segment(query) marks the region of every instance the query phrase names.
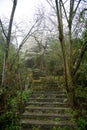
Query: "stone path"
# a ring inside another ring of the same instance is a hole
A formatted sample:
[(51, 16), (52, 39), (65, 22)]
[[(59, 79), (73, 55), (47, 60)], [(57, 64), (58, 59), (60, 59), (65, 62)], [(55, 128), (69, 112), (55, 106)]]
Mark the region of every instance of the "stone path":
[(67, 104), (67, 100), (66, 93), (60, 88), (54, 89), (50, 89), (51, 88), (47, 89), (34, 89), (34, 90), (30, 98), (29, 99), (29, 103), (28, 101), (26, 108), (25, 106), (25, 111), (22, 115), (21, 123), (22, 127), (22, 130), (76, 130), (74, 121), (73, 120), (72, 115), (70, 113), (71, 110)]

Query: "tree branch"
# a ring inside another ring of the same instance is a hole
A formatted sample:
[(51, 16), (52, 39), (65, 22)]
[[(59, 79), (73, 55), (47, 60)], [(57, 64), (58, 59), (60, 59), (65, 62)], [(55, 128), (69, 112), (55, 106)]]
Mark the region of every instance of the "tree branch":
[(13, 20), (14, 15), (16, 6), (17, 4), (17, 0), (14, 0), (13, 5), (12, 11), (9, 24), (8, 31), (7, 40), (10, 44), (11, 33)]
[(33, 36), (37, 43), (39, 47), (40, 52), (42, 48), (42, 40), (39, 41), (39, 40), (35, 35)]
[(54, 8), (52, 1), (51, 2), (50, 4), (49, 0), (46, 0), (49, 5), (55, 10), (55, 6)]
[(62, 5), (65, 15), (65, 16), (68, 24), (69, 21), (67, 16), (66, 9), (65, 9), (63, 1), (61, 0)]
[(82, 0), (78, 0), (80, 1), (78, 2), (76, 7), (74, 11), (74, 15), (73, 18), (75, 16), (76, 12), (81, 1)]
[(1, 19), (0, 18), (0, 23), (2, 31), (6, 39), (7, 39), (7, 36), (4, 29)]
[(26, 36), (24, 38), (19, 46), (19, 47), (15, 56), (10, 67), (10, 70), (12, 70), (14, 64), (19, 53), (22, 47), (29, 38), (31, 35), (32, 37), (32, 34), (36, 31), (32, 32), (32, 31), (36, 24), (37, 24), (38, 20), (39, 19), (37, 19), (30, 29)]
[(79, 68), (84, 55), (87, 48), (87, 38), (81, 49), (81, 52), (78, 57), (75, 63), (75, 65), (76, 63), (75, 68), (73, 72), (73, 75), (75, 75)]
[(9, 24), (7, 38), (7, 39), (6, 43), (7, 41), (6, 46), (5, 58), (5, 62), (7, 62), (9, 53), (9, 48), (11, 36), (12, 26), (14, 16), (17, 3), (17, 0), (14, 0), (13, 3), (13, 5), (11, 14)]

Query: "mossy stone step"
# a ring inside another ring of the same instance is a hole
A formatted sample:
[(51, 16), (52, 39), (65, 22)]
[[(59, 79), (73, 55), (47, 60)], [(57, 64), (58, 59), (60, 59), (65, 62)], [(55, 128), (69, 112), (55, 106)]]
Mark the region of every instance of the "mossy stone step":
[[(51, 130), (54, 126), (55, 127), (61, 128), (66, 127), (70, 129), (70, 128), (74, 128), (72, 130), (76, 130), (74, 129), (75, 126), (76, 125), (67, 121), (59, 121), (61, 122), (55, 121), (51, 121), (47, 120), (45, 121), (39, 120), (35, 120), (23, 119), (25, 120), (21, 120), (21, 125), (22, 123), (23, 128), (33, 128), (34, 126), (37, 127), (38, 125), (38, 128), (42, 129), (40, 128), (44, 129), (42, 128), (47, 128)], [(68, 129), (67, 128), (67, 130), (68, 130)]]
[(32, 94), (33, 93), (34, 93), (38, 94), (40, 93), (47, 94), (57, 94), (66, 93), (66, 91), (64, 90), (58, 89), (60, 90), (46, 90), (48, 91), (44, 90), (40, 90), (36, 89), (38, 90), (33, 90)]
[(25, 112), (27, 113), (23, 113), (22, 118), (25, 119), (31, 119), (38, 120), (36, 119), (43, 120), (47, 120), (50, 119), (48, 120), (58, 121), (62, 121), (67, 120), (65, 121), (70, 121), (72, 118), (71, 114), (61, 114), (47, 113), (35, 113)]
[(58, 91), (56, 92), (60, 91), (64, 91), (66, 90), (60, 87), (56, 88), (52, 87), (53, 88), (49, 87), (50, 88), (44, 87), (46, 88), (42, 87), (40, 89), (37, 85), (36, 87), (33, 87), (33, 91), (37, 91), (38, 92), (42, 91), (47, 92), (54, 92)]
[(52, 97), (57, 98), (59, 97), (60, 98), (65, 98), (67, 96), (64, 94), (32, 94), (31, 98), (32, 97), (44, 97), (44, 98), (48, 97), (46, 98), (50, 97), (54, 98)]
[(33, 97), (29, 98), (29, 101), (38, 102), (66, 102), (67, 100), (68, 99), (64, 97), (60, 98), (61, 97), (57, 98), (50, 97), (48, 98), (44, 98), (38, 97), (36, 98)]
[(27, 105), (30, 106), (28, 105), (33, 106), (42, 106), (47, 107), (45, 106), (56, 107), (67, 107), (68, 105), (66, 103), (62, 102), (28, 102)]
[(30, 112), (35, 112), (42, 113), (40, 112), (47, 113), (67, 113), (68, 110), (69, 112), (70, 108), (62, 107), (38, 107), (34, 106), (34, 107), (27, 106), (26, 108), (25, 106), (25, 111)]
[[(21, 124), (23, 129), (21, 130), (59, 130), (63, 128), (65, 129), (63, 130), (78, 130), (74, 128), (77, 126), (75, 125), (74, 121), (72, 122), (71, 109), (67, 104), (67, 98), (66, 93), (63, 88), (58, 87), (52, 88), (49, 87), (48, 89), (43, 87), (44, 88), (37, 86), (35, 87), (34, 88), (32, 94), (27, 103), (25, 108), (25, 112), (22, 115), (21, 120)], [(64, 128), (67, 127), (66, 129)]]

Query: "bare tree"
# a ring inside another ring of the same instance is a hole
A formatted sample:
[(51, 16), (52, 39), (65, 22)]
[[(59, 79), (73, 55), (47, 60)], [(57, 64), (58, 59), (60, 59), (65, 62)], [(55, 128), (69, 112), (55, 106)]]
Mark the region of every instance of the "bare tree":
[[(6, 80), (8, 68), (9, 68), (9, 72), (10, 71), (12, 70), (16, 60), (18, 56), (21, 49), (26, 42), (37, 30), (37, 26), (39, 27), (41, 23), (41, 18), (42, 20), (43, 15), (42, 15), (35, 17), (34, 22), (31, 23), (33, 23), (30, 29), (26, 29), (28, 30), (27, 35), (26, 33), (20, 44), (19, 45), (19, 46), (16, 51), (17, 51), (14, 57), (13, 58), (11, 63), (9, 60), (9, 48), (11, 43), (12, 33), (13, 33), (12, 31), (12, 27), (15, 26), (17, 27), (14, 27), (18, 29), (18, 26), (17, 25), (13, 25), (13, 21), (14, 15), (16, 8), (17, 4), (17, 0), (14, 0), (13, 3), (12, 11), (11, 14), (9, 22), (9, 26), (7, 30), (5, 30), (3, 22), (2, 22), (0, 18), (0, 24), (4, 35), (6, 40), (6, 48), (5, 46), (6, 50), (5, 48), (4, 62), (3, 66), (2, 81), (2, 86), (5, 86), (6, 84)], [(15, 37), (15, 41), (17, 42), (18, 45), (18, 39), (16, 35), (16, 33), (17, 33), (19, 32), (15, 32), (14, 36), (15, 35), (14, 39)], [(16, 29), (15, 31), (17, 31)], [(20, 35), (20, 32), (19, 33)]]
[(38, 49), (38, 53), (40, 61), (39, 60), (40, 64), (39, 62), (40, 66), (40, 70), (42, 71), (45, 70), (45, 66), (46, 68), (44, 58), (48, 48), (48, 44), (47, 39), (43, 39), (40, 34), (40, 36), (34, 36), (36, 35), (33, 36), (36, 42)]
[(40, 20), (39, 22), (40, 18), (41, 17), (37, 18), (33, 25), (31, 27), (28, 32), (23, 39), (20, 44), (17, 50), (17, 52), (12, 61), (12, 64), (10, 66), (10, 70), (12, 70), (13, 66), (14, 65), (17, 58), (21, 49), (28, 39), (33, 35), (34, 35), (34, 34), (37, 30), (38, 23), (39, 25), (40, 23), (39, 24)]
[[(73, 30), (73, 24), (75, 17), (77, 14), (78, 9), (79, 9), (81, 1), (82, 2), (86, 2), (82, 0), (74, 1), (76, 0), (63, 1), (65, 0), (54, 0), (54, 4), (52, 0), (47, 0), (48, 4), (49, 2), (52, 8), (52, 5), (54, 9), (53, 3), (54, 5), (55, 4), (56, 13), (58, 24), (59, 39), (60, 41), (62, 52), (64, 64), (64, 70), (65, 78), (66, 88), (69, 98), (68, 97), (69, 101), (69, 102), (72, 107), (75, 105), (75, 89), (74, 85), (75, 75), (79, 68), (84, 54), (87, 47), (87, 39), (85, 39), (85, 41), (82, 46), (81, 49), (81, 51), (74, 65), (73, 62), (73, 51), (72, 38), (73, 38), (72, 34)], [(66, 46), (66, 40), (64, 32), (64, 23), (63, 25), (65, 18), (66, 20), (67, 27), (68, 33), (68, 49)], [(68, 8), (68, 12), (66, 8), (67, 7), (66, 4), (68, 2), (69, 7)], [(67, 54), (68, 52), (68, 56), (67, 58)]]
[(2, 80), (2, 86), (6, 86), (6, 79), (8, 66), (9, 58), (9, 49), (11, 37), (12, 26), (15, 12), (17, 4), (17, 0), (14, 0), (13, 3), (12, 11), (11, 14), (8, 28), (8, 32), (6, 35), (2, 22), (0, 18), (0, 24), (2, 28), (3, 33), (6, 39), (6, 45), (5, 49), (4, 62), (3, 67)]

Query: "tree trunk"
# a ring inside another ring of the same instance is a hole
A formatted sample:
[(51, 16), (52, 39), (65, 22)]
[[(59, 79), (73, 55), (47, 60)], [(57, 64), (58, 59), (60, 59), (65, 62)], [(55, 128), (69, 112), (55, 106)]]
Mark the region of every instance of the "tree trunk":
[[(71, 107), (73, 107), (75, 102), (75, 94), (73, 82), (71, 72), (71, 67), (70, 66), (72, 65), (70, 64), (72, 60), (70, 59), (71, 55), (70, 49), (71, 51), (71, 45), (69, 51), (69, 56), (68, 57), (70, 58), (67, 58), (67, 54), (66, 50), (65, 41), (63, 30), (62, 14), (61, 1), (57, 2), (59, 1), (55, 0), (56, 5), (56, 9), (58, 24), (59, 38), (60, 42), (62, 51), (64, 66), (64, 70), (65, 80), (67, 93), (68, 97), (68, 101)], [(71, 38), (70, 39), (71, 41)]]
[(2, 86), (6, 87), (7, 83), (6, 79), (7, 81), (7, 72), (10, 70), (8, 70), (9, 56), (9, 50), (11, 35), (12, 25), (15, 11), (17, 3), (17, 0), (14, 0), (13, 3), (12, 11), (11, 14), (9, 24), (7, 37), (6, 35), (6, 45), (4, 57), (3, 71), (2, 74)]
[(64, 64), (64, 68), (65, 80), (66, 86), (65, 84), (66, 88), (68, 97), (68, 101), (71, 107), (73, 107), (75, 104), (75, 92), (74, 88), (73, 79), (71, 72), (71, 66), (68, 64), (70, 63), (69, 59), (68, 59), (66, 54), (66, 50), (64, 46), (64, 40), (62, 41), (61, 39), (60, 43), (61, 42), (62, 51)]

